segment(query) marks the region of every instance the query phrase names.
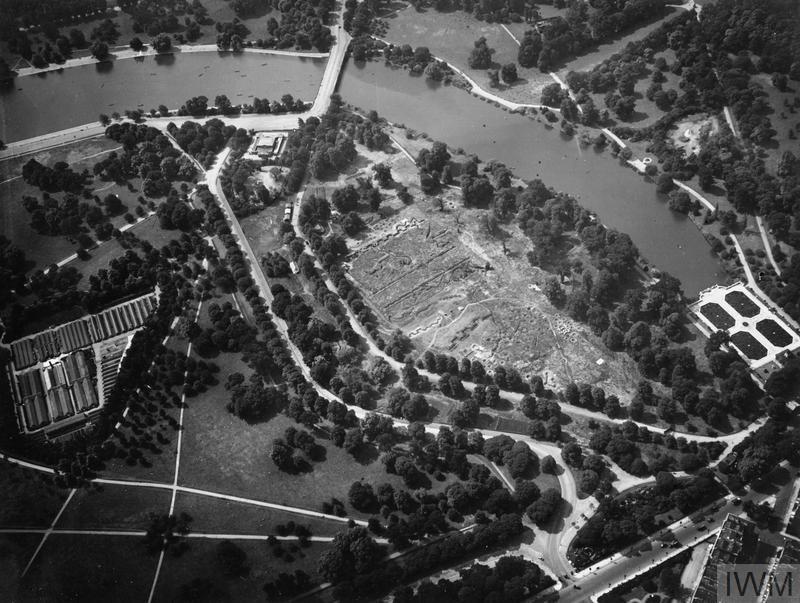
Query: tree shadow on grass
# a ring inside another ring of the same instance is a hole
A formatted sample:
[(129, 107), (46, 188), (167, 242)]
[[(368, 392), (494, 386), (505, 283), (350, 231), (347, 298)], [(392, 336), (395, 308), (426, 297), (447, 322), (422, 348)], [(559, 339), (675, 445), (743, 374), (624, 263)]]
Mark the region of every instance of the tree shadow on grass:
[(495, 408), (495, 410), (500, 411), (508, 411), (513, 410), (514, 406), (509, 400), (501, 398)]
[(628, 124), (640, 122), (645, 120), (649, 118), (649, 114), (639, 111), (634, 111), (630, 116), (625, 119), (620, 121)]

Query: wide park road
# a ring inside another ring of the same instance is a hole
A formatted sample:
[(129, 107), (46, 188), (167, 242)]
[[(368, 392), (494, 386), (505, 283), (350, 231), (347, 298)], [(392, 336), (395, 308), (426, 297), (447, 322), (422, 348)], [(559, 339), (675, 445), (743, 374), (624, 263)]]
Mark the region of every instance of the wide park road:
[[(648, 538), (642, 540), (621, 552), (602, 560), (570, 577), (559, 593), (558, 601), (564, 603), (577, 603), (593, 599), (636, 576), (644, 573), (674, 556), (708, 538), (714, 538), (728, 514), (740, 516), (744, 514), (743, 503), (750, 500), (757, 504), (774, 497), (775, 492), (757, 492), (752, 490), (742, 497), (741, 504), (734, 504), (735, 496), (730, 494), (724, 498), (687, 517), (683, 518)], [(795, 489), (797, 477), (784, 484), (778, 492), (778, 497)], [(668, 543), (674, 540), (680, 543), (680, 548), (661, 547), (661, 543)]]

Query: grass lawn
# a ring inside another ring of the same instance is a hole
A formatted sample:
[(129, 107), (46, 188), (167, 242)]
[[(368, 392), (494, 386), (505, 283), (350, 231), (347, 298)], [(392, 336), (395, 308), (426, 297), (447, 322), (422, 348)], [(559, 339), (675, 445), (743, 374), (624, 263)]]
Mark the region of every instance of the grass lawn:
[[(77, 247), (76, 243), (71, 243), (64, 237), (56, 237), (39, 234), (30, 227), (30, 215), (22, 206), (22, 195), (29, 195), (41, 199), (43, 191), (33, 186), (29, 185), (20, 177), (23, 165), (33, 157), (42, 164), (51, 166), (58, 161), (65, 161), (76, 171), (88, 169), (105, 154), (119, 147), (118, 143), (101, 137), (79, 142), (55, 149), (0, 162), (0, 210), (0, 233), (24, 250), (27, 258), (35, 263), (37, 267), (43, 267), (71, 255)], [(56, 193), (51, 196), (60, 199), (64, 193)], [(101, 191), (100, 195), (109, 194)]]
[[(277, 415), (268, 421), (251, 425), (232, 415), (224, 408), (229, 396), (223, 385), (229, 373), (245, 369), (239, 359), (231, 354), (221, 354), (215, 360), (222, 370), (216, 375), (221, 383), (189, 401), (184, 418), (183, 446), (179, 484), (186, 486), (207, 489), (260, 500), (320, 511), (323, 502), (335, 497), (346, 503), (349, 486), (360, 478), (371, 484), (390, 482), (396, 487), (403, 485), (400, 477), (386, 473), (382, 463), (375, 457), (360, 461), (322, 437), (317, 440), (326, 450), (326, 460), (313, 463), (313, 470), (305, 474), (291, 475), (280, 471), (269, 457), (272, 439), (282, 436), (287, 427), (299, 425), (284, 415)], [(351, 512), (354, 516), (363, 517), (359, 512)]]
[[(117, 450), (130, 451), (130, 447), (123, 444), (122, 435), (127, 439), (135, 436), (141, 443), (144, 433), (149, 433), (153, 438), (153, 448), (148, 450), (139, 445), (142, 455), (137, 461), (129, 463), (128, 458), (115, 457), (107, 462), (105, 470), (101, 471), (102, 477), (121, 478), (131, 478), (143, 481), (151, 481), (165, 483), (172, 483), (174, 472), (178, 435), (177, 430), (170, 425), (167, 420), (159, 417), (154, 413), (141, 413), (145, 416), (155, 418), (155, 424), (144, 428), (129, 424), (123, 427), (114, 435), (112, 440), (117, 446)], [(165, 407), (168, 415), (178, 421), (180, 409), (174, 406)], [(129, 421), (135, 417), (132, 411), (128, 416)], [(158, 434), (162, 436), (162, 442), (157, 441)]]
[[(89, 41), (92, 31), (106, 18), (110, 18), (117, 26), (119, 33), (116, 45), (122, 48), (128, 48), (129, 41), (134, 37), (138, 37), (149, 45), (150, 37), (145, 33), (137, 33), (134, 29), (134, 19), (126, 12), (109, 11), (106, 16), (86, 22), (72, 23), (61, 27), (61, 32), (66, 34), (73, 29), (81, 30)], [(254, 41), (260, 38), (265, 38), (269, 36), (267, 25), (269, 17), (273, 17), (280, 21), (281, 16), (279, 11), (262, 11), (253, 16), (240, 20), (250, 31), (246, 39)], [(208, 10), (208, 17), (215, 22), (224, 23), (233, 21), (237, 16), (227, 0), (203, 0), (202, 5)], [(214, 23), (200, 26), (201, 36), (191, 44), (215, 44), (217, 33)], [(7, 52), (7, 44), (2, 44), (0, 54), (13, 67), (21, 57)], [(42, 34), (32, 36), (32, 46), (34, 50), (43, 45), (45, 39)], [(192, 16), (179, 11), (176, 15), (182, 27), (185, 18)], [(73, 52), (73, 57), (88, 56), (88, 49)], [(27, 62), (23, 60), (20, 66), (30, 66)], [(36, 42), (37, 37), (41, 42)]]
[[(86, 261), (75, 258), (64, 267), (75, 267), (83, 276), (76, 286), (80, 289), (88, 288), (89, 277), (95, 274), (101, 269), (107, 268), (112, 260), (123, 255), (127, 250), (123, 248), (119, 241), (113, 238), (89, 251), (90, 258)], [(180, 231), (174, 230), (165, 230), (160, 228), (158, 216), (149, 216), (128, 230), (140, 239), (150, 242), (154, 248), (159, 249), (171, 241), (180, 239)], [(143, 253), (139, 247), (132, 249), (142, 257)]]
[(220, 541), (191, 539), (189, 549), (180, 556), (166, 555), (154, 599), (158, 603), (180, 600), (180, 591), (182, 586), (197, 579), (202, 579), (204, 583), (202, 591), (206, 595), (201, 599), (192, 600), (218, 603), (224, 601), (264, 601), (264, 593), (262, 589), (265, 583), (275, 580), (280, 572), (291, 573), (299, 569), (309, 574), (314, 582), (319, 582), (316, 570), (318, 557), (327, 549), (328, 544), (313, 544), (308, 548), (300, 549), (304, 557), (298, 556), (294, 562), (288, 563), (275, 557), (270, 546), (264, 542), (239, 541), (235, 543), (247, 554), (247, 564), (250, 568), (249, 574), (241, 578), (227, 578), (221, 572), (215, 549)]
[(50, 476), (36, 471), (21, 469), (9, 463), (0, 463), (0, 527), (8, 528), (19, 527), (49, 527), (66, 497), (66, 491), (52, 484)]
[(334, 521), (301, 516), (266, 508), (194, 494), (178, 492), (175, 508), (178, 513), (185, 512), (192, 516), (191, 530), (195, 532), (230, 534), (250, 534), (279, 535), (275, 527), (280, 524), (286, 525), (290, 521), (306, 526), (311, 530), (313, 536), (333, 536), (346, 529), (346, 524)]
[(78, 490), (57, 524), (57, 529), (109, 529), (132, 530), (146, 529), (149, 523), (148, 516), (151, 512), (161, 514), (168, 512), (171, 496), (170, 491), (150, 488), (96, 484), (91, 487)]
[(284, 203), (277, 203), (272, 206), (266, 208), (257, 213), (240, 220), (242, 228), (256, 255), (259, 259), (268, 252), (277, 250), (282, 247), (282, 241), (279, 234), (279, 229), (284, 213)]
[[(551, 488), (561, 492), (559, 481), (557, 476), (542, 472), (540, 472), (533, 480), (539, 488), (541, 492)], [(570, 470), (562, 467), (564, 470), (568, 471)]]
[(134, 601), (146, 600), (155, 572), (158, 557), (147, 555), (141, 540), (135, 537), (72, 535), (51, 534), (32, 567), (21, 583), (17, 601), (79, 601), (83, 602)]
[[(141, 408), (138, 412), (130, 411), (125, 423), (114, 435), (112, 440), (117, 448), (117, 455), (108, 462), (102, 474), (109, 477), (129, 477), (144, 481), (173, 483), (178, 436), (178, 423), (180, 415), (180, 398), (183, 388), (177, 387), (167, 391), (165, 402), (159, 401), (159, 391), (148, 394), (146, 389), (142, 394)], [(174, 335), (169, 337), (165, 347), (180, 356), (185, 356), (189, 341)], [(185, 306), (183, 314), (191, 318), (195, 317), (196, 305), (192, 303)], [(130, 452), (137, 448), (141, 454), (137, 457), (131, 457)], [(192, 397), (186, 400), (187, 407), (191, 405)]]
[[(505, 63), (517, 63), (518, 45), (500, 24), (480, 21), (461, 11), (441, 13), (430, 8), (420, 13), (410, 7), (387, 18), (388, 30), (384, 39), (394, 44), (408, 44), (414, 47), (426, 45), (434, 55), (451, 63), (464, 71), (484, 89), (490, 89), (487, 71), (471, 69), (467, 63), (474, 41), (485, 36), (489, 47), (495, 50), (493, 57), (496, 69)], [(521, 103), (539, 103), (541, 88), (554, 82), (546, 73), (542, 73), (536, 68), (525, 69), (517, 65), (519, 80), (511, 86), (503, 84), (492, 92), (504, 98)]]
[[(551, 488), (559, 492), (561, 491), (560, 485), (557, 476), (538, 471), (534, 476), (530, 476), (527, 478), (536, 483), (541, 492)], [(505, 475), (506, 478), (513, 483), (516, 481), (512, 478), (506, 465), (498, 465), (498, 470)], [(564, 468), (563, 463), (559, 463), (560, 459), (557, 459), (562, 470), (569, 470), (568, 468)], [(539, 462), (541, 462), (542, 458), (539, 458)]]
[(589, 70), (623, 49), (628, 43), (643, 39), (665, 22), (685, 12), (678, 9), (671, 9), (669, 13), (656, 19), (621, 36), (600, 44), (595, 50), (574, 58), (559, 66), (556, 71), (563, 79), (569, 71), (584, 71)]
[[(42, 152), (0, 162), (0, 219), (0, 233), (22, 249), (35, 268), (43, 268), (73, 254), (79, 245), (64, 236), (54, 236), (39, 234), (30, 226), (31, 216), (22, 205), (22, 198), (27, 195), (42, 199), (43, 191), (28, 184), (20, 177), (23, 165), (32, 158), (45, 165), (51, 166), (57, 162), (66, 161), (74, 171), (91, 170), (93, 165), (108, 153), (122, 148), (115, 142), (102, 136)], [(141, 190), (142, 179), (136, 178), (130, 181), (130, 186), (96, 180), (88, 185), (101, 200), (108, 194), (116, 194), (134, 216)], [(99, 257), (96, 262), (105, 265), (115, 251), (119, 254), (118, 244), (107, 243), (91, 254)], [(158, 236), (149, 229), (140, 225), (132, 229), (140, 238), (151, 239), (154, 245), (163, 245), (164, 235)], [(85, 263), (79, 261), (71, 264), (86, 273), (96, 269), (90, 260)], [(111, 223), (118, 228), (126, 224), (124, 212), (111, 218)], [(64, 192), (50, 194), (61, 202)], [(175, 238), (174, 234), (167, 237), (165, 242)]]
[(0, 582), (0, 601), (13, 601), (18, 591), (21, 574), (39, 543), (41, 539), (41, 534), (1, 534), (0, 539), (0, 571), (3, 578)]
[[(793, 81), (784, 93), (780, 91), (772, 85), (770, 74), (757, 74), (751, 77), (760, 84), (768, 96), (768, 101), (775, 112), (768, 115), (773, 127), (777, 133), (774, 138), (775, 144), (767, 146), (765, 161), (769, 170), (774, 173), (777, 168), (779, 160), (785, 151), (792, 151), (796, 156), (800, 151), (800, 142), (797, 137), (793, 139), (789, 138), (789, 131), (793, 130), (796, 135), (800, 135), (800, 130), (797, 129), (800, 124), (800, 113), (794, 105), (794, 101), (798, 96), (798, 87)], [(790, 105), (791, 109), (785, 106), (785, 101)]]

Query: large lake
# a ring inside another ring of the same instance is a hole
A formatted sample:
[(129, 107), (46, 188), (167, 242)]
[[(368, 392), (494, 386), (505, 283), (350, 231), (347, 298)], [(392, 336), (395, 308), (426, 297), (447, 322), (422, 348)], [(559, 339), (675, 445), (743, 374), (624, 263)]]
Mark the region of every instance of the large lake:
[(11, 142), (95, 121), (101, 113), (109, 114), (137, 108), (147, 111), (161, 104), (176, 110), (190, 97), (204, 95), (212, 102), (217, 94), (226, 94), (233, 104), (251, 101), (255, 97), (277, 99), (287, 93), (310, 102), (316, 96), (327, 59), (312, 59), (277, 55), (246, 53), (236, 55), (211, 51), (126, 59), (81, 66), (42, 74), (16, 78), (12, 88), (0, 91), (0, 140)]
[(681, 279), (686, 295), (693, 296), (704, 288), (724, 280), (725, 276), (721, 266), (700, 232), (689, 219), (669, 210), (663, 197), (656, 192), (654, 184), (613, 158), (609, 151), (597, 152), (592, 147), (580, 148), (576, 138), (564, 139), (558, 131), (526, 117), (509, 113), (451, 86), (438, 85), (380, 63), (355, 64), (348, 61), (339, 86), (339, 92), (345, 101), (367, 110), (374, 109), (383, 117), (422, 132), (455, 148), (460, 147), (484, 160), (496, 159), (510, 167), (518, 176), (528, 179), (539, 177), (549, 186), (575, 196), (584, 207), (596, 212), (604, 224), (629, 234), (643, 255), (659, 268)]
[[(583, 206), (596, 212), (605, 224), (629, 234), (644, 256), (660, 268), (681, 279), (686, 294), (692, 296), (704, 288), (725, 279), (721, 266), (698, 230), (687, 218), (670, 211), (651, 183), (607, 153), (579, 147), (576, 138), (566, 139), (556, 130), (528, 118), (505, 112), (454, 87), (437, 85), (377, 63), (361, 65), (347, 63), (338, 89), (345, 100), (364, 109), (376, 109), (382, 116), (477, 155), (484, 160), (498, 159), (526, 179), (539, 177), (548, 185), (577, 197)], [(187, 98), (203, 94), (211, 99), (223, 92), (235, 103), (247, 102), (255, 96), (275, 99), (287, 93), (311, 102), (316, 94), (326, 61), (257, 54), (231, 55), (205, 51), (168, 57), (118, 60), (108, 65), (89, 65), (41, 75), (16, 78), (15, 87), (0, 94), (0, 139), (8, 142), (95, 121), (99, 114), (136, 108), (148, 110), (161, 104), (177, 109)]]

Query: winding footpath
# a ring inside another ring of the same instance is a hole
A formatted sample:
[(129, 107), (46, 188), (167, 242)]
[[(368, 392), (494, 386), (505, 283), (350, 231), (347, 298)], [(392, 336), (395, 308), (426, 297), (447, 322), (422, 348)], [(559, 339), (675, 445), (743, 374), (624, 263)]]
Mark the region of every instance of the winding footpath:
[(760, 215), (756, 215), (756, 220), (760, 235), (769, 261), (779, 278), (782, 276), (782, 269), (776, 261), (773, 254), (772, 247), (769, 241), (768, 232)]

